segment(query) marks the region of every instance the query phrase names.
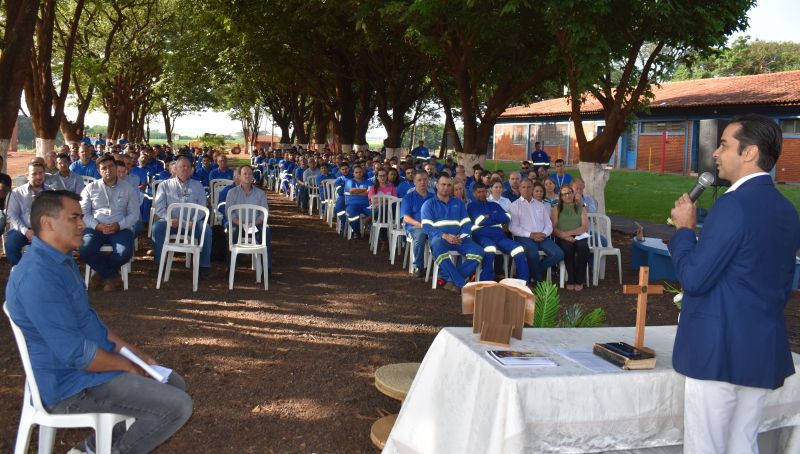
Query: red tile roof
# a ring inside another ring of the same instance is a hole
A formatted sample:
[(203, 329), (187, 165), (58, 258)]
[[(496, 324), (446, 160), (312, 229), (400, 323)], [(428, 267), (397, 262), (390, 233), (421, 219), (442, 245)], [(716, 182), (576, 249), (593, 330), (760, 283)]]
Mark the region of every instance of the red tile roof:
[[(757, 75), (703, 79), (666, 83), (654, 88), (655, 99), (651, 102), (650, 109), (654, 112), (661, 108), (682, 108), (716, 106), (765, 104), (782, 105), (800, 105), (800, 70)], [(570, 115), (570, 106), (566, 98), (555, 98), (524, 106), (512, 107), (505, 110), (501, 117), (530, 117)], [(602, 112), (602, 107), (595, 98), (590, 96), (582, 108), (583, 113), (589, 114)]]

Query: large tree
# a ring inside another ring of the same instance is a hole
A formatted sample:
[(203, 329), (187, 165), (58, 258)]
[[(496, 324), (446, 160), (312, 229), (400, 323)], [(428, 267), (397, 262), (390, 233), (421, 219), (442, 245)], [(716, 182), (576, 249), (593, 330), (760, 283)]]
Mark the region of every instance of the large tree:
[(712, 55), (705, 57), (693, 54), (688, 55), (684, 62), (680, 64), (672, 76), (672, 80), (684, 80), (725, 76), (734, 76), (749, 75), (794, 70), (800, 70), (800, 43), (794, 42), (781, 42), (756, 40), (750, 41), (748, 36), (740, 36), (729, 46), (720, 49)]
[[(69, 92), (71, 76), (71, 67), (77, 33), (85, 1), (79, 0), (57, 4), (56, 0), (45, 0), (41, 3), (37, 20), (33, 46), (30, 57), (30, 71), (25, 83), (25, 93), (26, 103), (30, 112), (36, 135), (36, 156), (42, 156), (53, 149), (64, 111), (65, 103)], [(58, 77), (59, 89), (55, 88), (53, 65), (54, 32), (57, 15), (69, 21), (64, 25), (68, 31), (64, 43), (60, 73)], [(62, 16), (57, 14), (57, 8), (63, 8), (65, 12)]]
[(387, 15), (401, 18), (407, 28), (407, 36), (427, 59), (433, 83), (449, 118), (456, 116), (455, 107), (460, 111), (463, 128), (461, 161), (467, 165), (484, 160), (488, 144), (498, 117), (512, 103), (543, 88), (549, 80), (558, 78), (559, 66), (551, 59), (557, 44), (553, 35), (539, 32), (535, 24), (548, 12), (543, 2), (522, 2), (503, 0), (464, 1), (420, 0), (394, 1), (384, 9)]
[(0, 89), (0, 152), (6, 163), (6, 155), (19, 110), (22, 91), (30, 69), (29, 59), (33, 41), (33, 36), (39, 4), (38, 0), (5, 1), (3, 13), (5, 21), (0, 49), (0, 80), (4, 81)]
[[(572, 120), (580, 154), (579, 168), (587, 186), (587, 193), (598, 199), (598, 211), (605, 211), (604, 189), (610, 173), (604, 168), (614, 151), (616, 143), (635, 113), (645, 108), (652, 97), (651, 87), (674, 67), (677, 60), (687, 52), (706, 53), (722, 44), (731, 33), (746, 27), (746, 12), (754, 4), (754, 0), (701, 1), (691, 0), (577, 0), (569, 2), (552, 0), (547, 3), (547, 13), (543, 18), (543, 31), (557, 38), (560, 62), (568, 82)], [(590, 139), (584, 130), (581, 107), (590, 96), (597, 99), (603, 107), (605, 126), (601, 133)]]

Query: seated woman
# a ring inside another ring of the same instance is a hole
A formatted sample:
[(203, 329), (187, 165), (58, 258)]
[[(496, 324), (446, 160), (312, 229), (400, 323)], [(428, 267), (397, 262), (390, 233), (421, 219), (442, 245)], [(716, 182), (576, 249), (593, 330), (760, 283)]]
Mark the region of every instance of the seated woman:
[(502, 182), (496, 180), (492, 185), (490, 189), (490, 193), (487, 200), (497, 203), (507, 212), (509, 211), (511, 203), (509, 199), (503, 196), (503, 193), (505, 189)]
[(453, 186), (453, 197), (467, 204), (470, 202), (467, 197), (465, 184), (459, 181), (454, 181)]
[(385, 195), (389, 195), (397, 197), (397, 193), (396, 188), (393, 184), (388, 182), (388, 171), (381, 169), (377, 171), (374, 183), (368, 190), (368, 198), (370, 203), (373, 207), (375, 206), (372, 202), (374, 196), (380, 194)]
[(568, 290), (582, 291), (586, 268), (590, 252), (588, 244), (588, 238), (575, 239), (579, 236), (588, 232), (588, 214), (586, 208), (574, 202), (574, 191), (569, 183), (560, 188), (560, 200), (551, 213), (551, 219), (553, 227), (553, 235), (557, 244), (564, 251), (564, 260), (568, 278), (566, 286)]
[(536, 180), (532, 180), (533, 182), (533, 198), (538, 201), (543, 203), (547, 206), (549, 210), (552, 210), (552, 206), (549, 201), (545, 201), (545, 196), (546, 190), (543, 184)]
[(542, 183), (545, 189), (544, 200), (545, 203), (550, 203), (551, 207), (555, 207), (559, 201), (559, 196), (556, 190), (556, 186), (552, 179), (546, 178)]

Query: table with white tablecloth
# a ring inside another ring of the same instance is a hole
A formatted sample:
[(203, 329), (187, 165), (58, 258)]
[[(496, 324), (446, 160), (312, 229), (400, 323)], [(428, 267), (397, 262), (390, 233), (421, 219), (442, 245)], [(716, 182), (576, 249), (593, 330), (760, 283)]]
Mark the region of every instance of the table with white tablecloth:
[[(481, 344), (471, 328), (445, 328), (438, 334), (423, 360), (387, 442), (384, 453), (538, 453), (549, 452), (578, 453), (655, 448), (651, 452), (679, 452), (682, 441), (684, 378), (672, 369), (671, 358), (676, 326), (647, 327), (645, 345), (657, 352), (657, 364), (654, 370), (595, 372), (559, 354), (569, 349), (590, 349), (595, 342), (623, 341), (633, 344), (634, 328), (524, 329), (523, 340), (512, 339), (511, 350), (541, 352), (556, 362), (557, 367), (504, 367), (486, 354), (487, 350), (504, 349)], [(793, 374), (782, 388), (769, 394), (759, 432), (769, 432), (763, 441), (769, 447), (761, 452), (795, 452), (800, 446), (800, 431), (792, 428), (800, 423), (800, 379)], [(800, 368), (800, 356), (794, 355), (795, 368)]]

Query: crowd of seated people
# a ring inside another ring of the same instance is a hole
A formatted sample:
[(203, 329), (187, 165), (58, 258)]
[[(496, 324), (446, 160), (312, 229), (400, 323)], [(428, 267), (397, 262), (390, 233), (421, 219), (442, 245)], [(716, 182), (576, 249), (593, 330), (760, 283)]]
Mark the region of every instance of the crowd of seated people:
[[(398, 197), (402, 223), (411, 244), (412, 272), (420, 278), (430, 274), (426, 268), (426, 254), (434, 254), (431, 263), (438, 265), (441, 288), (457, 291), (469, 281), (495, 279), (504, 273), (501, 255), (507, 255), (515, 270), (515, 277), (533, 283), (542, 280), (546, 271), (563, 260), (568, 274), (567, 289), (583, 290), (589, 244), (583, 239), (574, 239), (587, 231), (586, 216), (597, 210), (594, 200), (583, 194), (584, 183), (564, 171), (564, 160), (555, 160), (555, 173), (547, 173), (548, 166), (533, 166), (526, 160), (506, 177), (503, 171), (485, 169), (479, 165), (467, 170), (450, 158), (441, 163), (420, 143), (409, 156), (385, 158), (378, 152), (354, 151), (347, 154), (300, 149), (262, 151), (253, 156), (253, 164), (266, 183), (271, 177), (276, 183), (277, 190), (294, 199), (301, 210), (308, 211), (309, 192), (315, 190), (321, 201), (336, 199), (331, 205), (339, 233), (355, 239), (361, 239), (378, 207), (373, 198), (379, 195)], [(325, 194), (322, 189), (324, 180), (334, 180), (335, 194)], [(448, 257), (456, 253), (461, 256), (460, 265), (454, 266)], [(378, 240), (381, 244), (388, 238), (382, 230)], [(474, 275), (480, 265), (480, 276)]]
[[(227, 205), (252, 203), (268, 208), (263, 190), (255, 186), (254, 167), (247, 165), (236, 170), (228, 166), (227, 156), (219, 150), (184, 147), (174, 150), (167, 145), (99, 144), (82, 142), (71, 146), (66, 145), (42, 158), (35, 158), (28, 164), (25, 176), (26, 183), (13, 189), (11, 178), (0, 172), (0, 192), (4, 203), (0, 228), (7, 228), (4, 246), (9, 264), (15, 266), (32, 242), (33, 232), (30, 223), (30, 212), (34, 197), (42, 191), (65, 190), (80, 196), (85, 226), (82, 245), (78, 250), (81, 260), (92, 268), (94, 273), (89, 283), (89, 290), (115, 291), (119, 288), (121, 267), (131, 260), (134, 253), (135, 239), (146, 230), (152, 206), (154, 212), (152, 228), (153, 260), (158, 264), (166, 235), (175, 229), (178, 221), (173, 218), (172, 225), (165, 225), (170, 205), (177, 202), (191, 203), (214, 210), (207, 188), (211, 180), (218, 179), (233, 180), (236, 171), (238, 182)], [(200, 256), (200, 276), (207, 276), (210, 272), (210, 253), (212, 246), (211, 226), (204, 222), (195, 227), (206, 230)], [(259, 223), (257, 231), (266, 230), (269, 240), (269, 227)], [(268, 256), (271, 264), (271, 247)]]

